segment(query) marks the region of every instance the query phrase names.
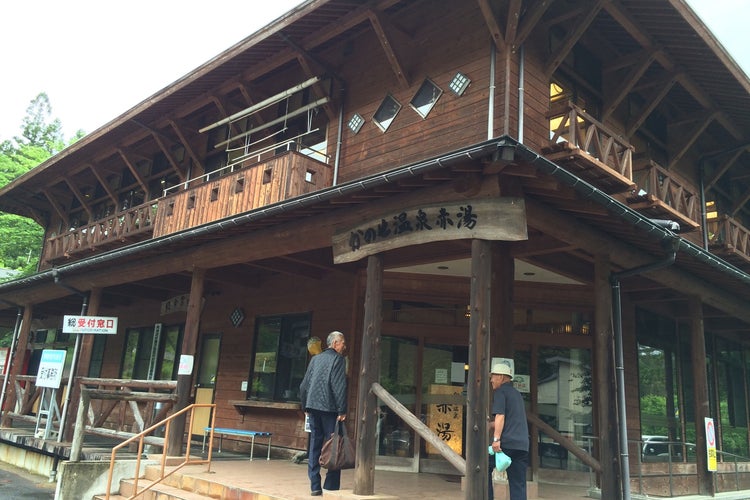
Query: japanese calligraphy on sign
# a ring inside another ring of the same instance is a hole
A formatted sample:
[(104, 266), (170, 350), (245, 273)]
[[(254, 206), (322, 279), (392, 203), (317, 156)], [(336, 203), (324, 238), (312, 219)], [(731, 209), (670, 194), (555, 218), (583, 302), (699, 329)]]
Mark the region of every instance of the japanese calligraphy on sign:
[(41, 358), (37, 373), (36, 386), (56, 389), (59, 388), (62, 380), (66, 355), (66, 350), (61, 350), (43, 349)]
[[(441, 402), (428, 405), (427, 424), (437, 436), (455, 452), (461, 455), (463, 442), (464, 428), (463, 404), (461, 394), (462, 388), (459, 386), (434, 384), (429, 386), (429, 395), (450, 395), (456, 397), (443, 398)], [(439, 454), (438, 450), (427, 441), (426, 445), (428, 454)]]
[(336, 233), (333, 238), (334, 263), (342, 263), (354, 261), (387, 250), (434, 241), (465, 239), (477, 239), (511, 241), (527, 240), (527, 232), (524, 201), (520, 198), (507, 198), (489, 198), (447, 202), (442, 204), (414, 207), (385, 215), (354, 227)]
[(117, 334), (118, 317), (80, 316), (65, 315), (63, 319), (63, 333), (88, 334)]
[(171, 313), (187, 311), (189, 300), (189, 294), (183, 294), (171, 298), (161, 303), (160, 315), (166, 315)]

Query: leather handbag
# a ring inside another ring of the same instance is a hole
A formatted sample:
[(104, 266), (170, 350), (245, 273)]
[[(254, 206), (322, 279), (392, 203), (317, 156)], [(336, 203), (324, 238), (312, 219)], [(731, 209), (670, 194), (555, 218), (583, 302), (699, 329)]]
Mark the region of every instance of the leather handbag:
[(319, 461), (320, 466), (331, 471), (350, 469), (354, 468), (355, 462), (355, 450), (354, 445), (349, 437), (343, 422), (337, 420), (334, 431), (329, 439), (323, 444)]

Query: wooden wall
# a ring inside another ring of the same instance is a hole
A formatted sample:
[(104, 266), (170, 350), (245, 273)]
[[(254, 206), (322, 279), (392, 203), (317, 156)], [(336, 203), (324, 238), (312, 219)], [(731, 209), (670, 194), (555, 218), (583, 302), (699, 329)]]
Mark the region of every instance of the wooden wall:
[[(344, 127), (339, 180), (343, 182), (387, 170), (487, 139), (489, 52), (489, 40), (478, 9), (472, 10), (471, 15), (456, 17), (455, 12), (461, 5), (457, 2), (436, 1), (429, 12), (423, 11), (418, 15), (431, 17), (420, 22), (404, 20), (405, 25), (412, 22), (420, 27), (408, 42), (398, 44), (395, 50), (409, 62), (405, 65), (410, 71), (408, 88), (401, 87), (375, 36), (370, 32), (354, 41), (352, 52), (341, 71), (346, 84), (344, 115), (345, 123), (356, 112), (367, 120), (357, 135)], [(428, 77), (442, 89), (443, 93), (430, 113), (424, 120), (408, 105), (422, 83)], [(373, 123), (372, 117), (388, 92), (403, 106), (385, 134)], [(461, 98), (448, 90), (449, 83), (458, 70), (465, 74), (473, 81)], [(335, 124), (331, 124), (330, 137), (335, 137)], [(443, 17), (438, 28), (432, 20)]]

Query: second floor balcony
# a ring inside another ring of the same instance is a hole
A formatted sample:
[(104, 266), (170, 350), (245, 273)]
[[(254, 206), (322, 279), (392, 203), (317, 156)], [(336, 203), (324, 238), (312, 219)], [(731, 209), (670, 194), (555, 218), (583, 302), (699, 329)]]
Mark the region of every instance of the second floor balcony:
[(162, 197), (48, 238), (44, 248), (43, 263), (45, 267), (69, 260), (74, 260), (94, 253), (111, 249), (122, 245), (165, 235), (184, 230), (319, 190), (330, 186), (332, 182), (332, 169), (329, 165), (297, 151), (288, 151), (268, 158), (248, 158), (244, 161), (181, 183)]

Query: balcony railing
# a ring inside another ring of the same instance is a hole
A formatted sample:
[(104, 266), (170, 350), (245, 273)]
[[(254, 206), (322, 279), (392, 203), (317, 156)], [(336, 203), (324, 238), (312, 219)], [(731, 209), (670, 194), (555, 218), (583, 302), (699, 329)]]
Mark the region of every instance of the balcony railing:
[(123, 243), (142, 240), (150, 237), (157, 206), (153, 201), (117, 213), (108, 217), (90, 223), (84, 226), (70, 230), (57, 236), (49, 238), (45, 246), (44, 261), (51, 263), (64, 258), (75, 257), (77, 253), (99, 249), (106, 249)]
[(668, 171), (652, 160), (637, 161), (634, 170), (634, 179), (636, 187), (632, 195), (627, 198), (629, 205), (633, 208), (654, 218), (661, 218), (673, 220), (680, 224), (682, 232), (695, 230), (699, 228), (701, 219), (700, 206), (700, 197), (698, 193), (698, 189), (675, 172)]
[[(298, 152), (290, 151), (257, 164), (253, 158), (220, 176), (216, 173), (204, 175), (204, 182), (193, 187), (189, 180), (185, 185), (190, 187), (181, 191), (177, 191), (159, 200), (153, 236), (156, 237), (186, 229), (319, 190), (329, 186), (333, 180), (330, 166)], [(211, 175), (219, 176), (215, 181)]]
[(707, 223), (709, 248), (715, 253), (723, 256), (733, 263), (746, 269), (750, 266), (750, 230), (733, 218), (726, 215), (723, 215), (714, 219), (710, 219)]
[(632, 157), (634, 148), (621, 136), (597, 120), (585, 111), (571, 102), (556, 104), (548, 115), (550, 126), (550, 145), (542, 150), (550, 160), (563, 162), (576, 169), (581, 177), (596, 184), (610, 193), (627, 191), (633, 187)]

